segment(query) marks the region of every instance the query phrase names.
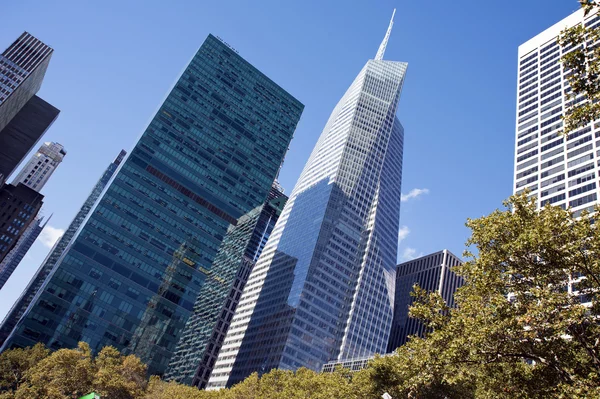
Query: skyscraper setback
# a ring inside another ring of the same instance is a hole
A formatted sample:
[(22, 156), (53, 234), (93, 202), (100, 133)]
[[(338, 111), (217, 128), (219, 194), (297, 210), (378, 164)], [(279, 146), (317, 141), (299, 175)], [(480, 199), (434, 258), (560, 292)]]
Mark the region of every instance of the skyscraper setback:
[[(230, 224), (235, 224), (242, 215), (264, 203), (281, 164), (304, 106), (217, 38), (210, 34), (186, 68), (85, 222), (66, 249), (12, 334), (5, 343), (5, 347), (30, 345), (41, 341), (51, 348), (74, 347), (81, 340), (86, 340), (94, 350), (110, 344), (121, 350), (131, 347), (134, 332), (141, 323), (148, 306), (154, 306), (153, 296), (159, 293), (167, 301), (160, 301), (161, 311), (183, 328), (199, 292), (211, 270), (213, 260)], [(181, 332), (180, 327), (169, 330), (154, 344), (160, 355), (153, 358), (152, 371), (161, 374), (166, 366)], [(185, 269), (179, 263), (172, 274), (175, 251), (186, 254)]]
[(403, 142), (403, 129), (396, 115), (407, 63), (382, 60), (392, 27), (392, 21), (374, 59), (368, 61), (334, 109), (247, 283), (209, 381), (208, 388), (226, 387), (240, 381), (253, 372), (263, 373), (273, 368), (296, 369), (303, 366), (318, 371), (326, 361), (364, 356), (385, 352), (393, 316), (394, 280), (397, 250)]
[(560, 47), (556, 39), (565, 28), (581, 24), (588, 28), (600, 27), (600, 15), (596, 14), (585, 16), (583, 10), (579, 10), (522, 44), (518, 49), (518, 71), (514, 176), (513, 193), (520, 193), (527, 189), (536, 199), (538, 207), (548, 204), (572, 209), (577, 217), (584, 210), (592, 210), (594, 205), (598, 203), (599, 188), (597, 181), (600, 165), (599, 142), (594, 143), (594, 139), (600, 137), (600, 123), (596, 121), (566, 135), (561, 134), (565, 109), (584, 100), (583, 95), (572, 99), (565, 99), (565, 95), (571, 92), (567, 79), (568, 73), (560, 61), (561, 56), (571, 51)]

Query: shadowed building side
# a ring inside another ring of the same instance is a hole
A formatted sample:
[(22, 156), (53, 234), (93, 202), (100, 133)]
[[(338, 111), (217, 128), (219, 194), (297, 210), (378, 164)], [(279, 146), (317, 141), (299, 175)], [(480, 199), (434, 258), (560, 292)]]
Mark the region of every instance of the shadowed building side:
[(423, 337), (427, 330), (421, 321), (408, 317), (409, 309), (414, 299), (410, 294), (415, 284), (428, 291), (439, 293), (449, 307), (454, 307), (454, 293), (463, 283), (463, 278), (457, 275), (452, 271), (453, 267), (460, 265), (462, 261), (448, 250), (444, 250), (397, 265), (394, 316), (387, 352), (391, 352), (408, 341), (411, 335)]

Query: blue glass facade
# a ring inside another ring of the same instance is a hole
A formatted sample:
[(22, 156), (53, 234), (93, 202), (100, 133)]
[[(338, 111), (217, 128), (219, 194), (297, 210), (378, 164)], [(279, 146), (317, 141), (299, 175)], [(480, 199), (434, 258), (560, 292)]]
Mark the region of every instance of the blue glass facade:
[(193, 385), (199, 388), (205, 388), (248, 277), (265, 245), (288, 198), (275, 187), (271, 191), (269, 198), (265, 204), (252, 210), (238, 220), (237, 225), (229, 228), (213, 264), (212, 272), (202, 288), (195, 304), (193, 313), (187, 323), (166, 374), (166, 378)]
[(370, 356), (385, 352), (393, 316), (394, 284), (400, 204), (404, 129), (396, 116), (407, 67), (407, 63), (382, 60), (391, 26), (375, 58), (367, 62), (334, 109), (265, 247), (249, 277), (207, 385), (208, 390), (234, 385), (254, 372), (263, 373), (275, 368), (293, 370), (304, 367), (319, 371), (328, 361)]
[[(214, 257), (230, 224), (236, 224), (238, 218), (264, 202), (278, 171), (304, 106), (238, 55), (235, 51), (210, 34), (175, 85), (105, 192), (88, 219), (70, 245), (8, 341), (6, 346), (26, 346), (40, 341), (53, 348), (72, 347), (80, 340), (86, 340), (95, 351), (106, 345), (112, 345), (122, 350), (136, 347), (133, 335), (157, 292), (165, 299), (163, 312), (176, 323), (155, 343), (154, 357), (148, 360), (150, 373), (161, 374), (166, 366), (200, 289), (211, 270)], [(187, 268), (178, 267), (174, 274), (166, 274), (177, 252), (184, 244)]]
[(126, 155), (125, 151), (122, 149), (116, 159), (110, 164), (94, 187), (65, 232), (56, 243), (38, 269), (21, 295), (13, 305), (0, 326), (0, 345), (3, 345), (6, 339), (13, 330), (20, 318), (21, 318), (46, 279), (49, 275), (72, 239), (107, 185)]

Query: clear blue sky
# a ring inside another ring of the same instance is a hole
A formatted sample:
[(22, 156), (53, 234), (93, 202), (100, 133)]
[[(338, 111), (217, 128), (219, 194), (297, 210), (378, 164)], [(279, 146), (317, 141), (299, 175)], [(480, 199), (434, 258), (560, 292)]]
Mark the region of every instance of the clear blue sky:
[(393, 8), (399, 8), (385, 58), (410, 63), (398, 114), (405, 128), (405, 140), (402, 190), (405, 195), (418, 188), (425, 192), (402, 203), (401, 222), (403, 239), (399, 243), (399, 259), (425, 254), (446, 248), (461, 256), (469, 232), (464, 226), (466, 219), (482, 216), (501, 206), (501, 201), (511, 194), (513, 163), (517, 46), (578, 8), (577, 0), (484, 1), (466, 0), (425, 2), (390, 0), (217, 1), (177, 0), (98, 1), (64, 0), (58, 2), (25, 0), (3, 4), (0, 28), (0, 49), (4, 49), (25, 29), (56, 49), (39, 95), (63, 111), (42, 140), (61, 142), (69, 153), (44, 189), (46, 214), (54, 213), (50, 229), (46, 230), (0, 293), (0, 318), (4, 316), (48, 252), (53, 231), (66, 228), (104, 169), (122, 148), (130, 150), (176, 78), (209, 33), (219, 36), (238, 50), (241, 55), (305, 104), (305, 109), (279, 179), (289, 194), (333, 107), (365, 63), (374, 56), (383, 37)]

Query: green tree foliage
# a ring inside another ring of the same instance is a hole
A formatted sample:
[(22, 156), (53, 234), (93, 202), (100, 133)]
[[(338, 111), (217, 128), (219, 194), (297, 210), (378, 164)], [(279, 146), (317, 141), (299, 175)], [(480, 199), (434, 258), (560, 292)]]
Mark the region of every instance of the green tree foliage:
[(138, 357), (132, 355), (126, 356), (121, 355), (119, 351), (113, 347), (104, 347), (95, 359), (95, 365), (96, 371), (93, 383), (94, 391), (99, 394), (102, 398), (121, 399), (133, 399), (142, 397), (146, 386), (146, 365), (142, 363)]
[(92, 353), (87, 343), (80, 343), (77, 349), (60, 349), (31, 367), (25, 374), (25, 382), (15, 391), (15, 399), (43, 398), (52, 399), (76, 399), (88, 393), (93, 385), (94, 369)]
[(219, 392), (213, 392), (201, 391), (196, 388), (183, 385), (172, 382), (166, 382), (162, 381), (157, 377), (151, 377), (148, 386), (147, 391), (143, 397), (145, 399), (216, 399), (222, 397)]
[(38, 344), (33, 347), (24, 349), (16, 349), (7, 351), (0, 356), (0, 391), (8, 390), (9, 391), (14, 391), (21, 385), (24, 379), (24, 375), (26, 371), (49, 355), (50, 351), (40, 344)]
[(104, 347), (95, 359), (88, 345), (82, 342), (76, 349), (62, 349), (52, 353), (41, 344), (36, 345), (32, 348), (7, 350), (0, 355), (0, 399), (24, 399), (34, 398), (57, 399), (76, 399), (92, 391), (99, 393), (103, 398), (120, 399), (136, 399), (144, 397), (146, 385), (146, 367), (136, 356), (123, 356), (114, 347)]
[[(410, 312), (412, 316), (422, 319), (433, 331), (424, 338), (414, 338), (393, 356), (376, 359), (361, 377), (370, 386), (372, 398), (386, 390), (396, 398), (600, 398), (600, 328), (599, 324), (600, 260), (600, 231), (586, 214), (577, 219), (569, 212), (557, 207), (548, 206), (537, 212), (535, 202), (523, 195), (511, 197), (505, 204), (506, 209), (466, 223), (473, 233), (467, 244), (476, 250), (465, 254), (470, 260), (454, 270), (466, 280), (455, 296), (457, 307), (449, 310), (438, 294), (415, 289), (416, 301)], [(573, 287), (580, 292), (576, 295), (568, 290), (568, 280), (578, 281)], [(592, 305), (587, 307), (581, 304), (582, 295)]]
[(454, 270), (466, 280), (455, 296), (456, 308), (449, 308), (439, 294), (414, 287), (414, 303), (410, 310), (411, 316), (420, 319), (429, 329), (425, 338), (414, 337), (391, 356), (376, 357), (365, 370), (354, 373), (344, 370), (328, 373), (317, 373), (307, 369), (295, 371), (273, 370), (261, 376), (254, 374), (230, 389), (204, 391), (155, 378), (145, 381), (146, 367), (134, 356), (123, 356), (115, 348), (105, 347), (95, 358), (87, 344), (81, 343), (77, 349), (64, 349), (51, 353), (41, 346), (7, 351), (0, 355), (0, 399), (46, 398), (51, 399), (74, 399), (93, 390), (106, 399), (378, 399), (386, 391), (395, 399), (441, 399), (600, 398), (600, 230), (590, 215), (584, 213), (578, 218), (559, 207), (546, 206), (541, 210), (524, 194), (505, 201), (505, 207), (481, 218), (466, 221), (473, 234), (468, 241), (467, 261)]

